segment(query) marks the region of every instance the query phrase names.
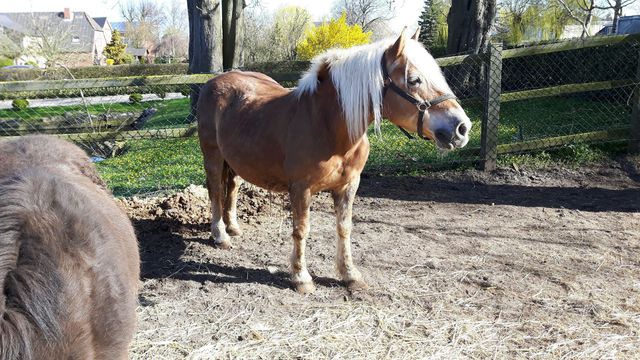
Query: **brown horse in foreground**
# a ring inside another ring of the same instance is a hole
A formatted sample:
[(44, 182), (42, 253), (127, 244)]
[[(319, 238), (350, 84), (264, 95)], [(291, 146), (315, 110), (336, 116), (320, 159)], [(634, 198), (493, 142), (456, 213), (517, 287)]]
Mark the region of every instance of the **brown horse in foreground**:
[(369, 144), (366, 133), (367, 127), (373, 122), (378, 130), (382, 116), (408, 131), (416, 131), (421, 137), (431, 139), (442, 149), (462, 148), (467, 142), (471, 123), (453, 95), (433, 57), (416, 41), (417, 33), (410, 40), (403, 32), (398, 39), (344, 50), (332, 50), (315, 58), (310, 69), (299, 82), (298, 88), (293, 91), (285, 89), (272, 79), (259, 73), (233, 71), (215, 77), (202, 88), (198, 104), (198, 131), (212, 207), (212, 236), (216, 245), (227, 249), (231, 245), (229, 235), (240, 235), (236, 214), (237, 193), (241, 178), (269, 190), (289, 193), (293, 218), (292, 282), (300, 293), (309, 293), (315, 289), (305, 261), (305, 240), (309, 231), (309, 209), (312, 195), (320, 191), (330, 191), (333, 197), (337, 221), (337, 270), (350, 289), (367, 287), (353, 263), (350, 246), (352, 205), (369, 152)]
[(135, 331), (138, 281), (139, 277), (139, 257), (136, 238), (129, 219), (115, 203), (85, 153), (74, 145), (51, 137), (39, 136), (28, 136), (20, 138), (0, 141), (0, 284), (3, 290), (0, 296), (0, 359), (127, 359), (129, 344)]

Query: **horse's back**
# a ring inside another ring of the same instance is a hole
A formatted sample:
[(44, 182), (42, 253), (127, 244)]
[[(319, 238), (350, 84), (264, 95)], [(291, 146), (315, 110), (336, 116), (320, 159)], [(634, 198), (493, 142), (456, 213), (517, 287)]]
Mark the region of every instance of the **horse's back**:
[(215, 77), (206, 84), (201, 91), (198, 103), (198, 131), (201, 148), (206, 159), (219, 153), (234, 171), (243, 178), (264, 188), (277, 189), (286, 188), (286, 182), (283, 178), (282, 166), (285, 154), (285, 146), (289, 132), (289, 126), (297, 102), (290, 90), (284, 88), (273, 79), (262, 73), (233, 71)]
[[(4, 177), (0, 177), (0, 265), (0, 281), (4, 286), (4, 298), (0, 298), (0, 359), (48, 359), (53, 358), (124, 359), (135, 328), (135, 313), (139, 272), (139, 256), (134, 232), (129, 220), (113, 201), (108, 193), (101, 189), (87, 176), (69, 171), (68, 165), (59, 164), (52, 158), (49, 166), (27, 166), (28, 153), (24, 153), (24, 159), (13, 163), (13, 167), (3, 166)], [(33, 155), (42, 160), (43, 155)]]
[(97, 185), (106, 190), (106, 186), (91, 163), (87, 155), (80, 148), (73, 144), (54, 137), (42, 135), (30, 135), (8, 140), (0, 141), (0, 178), (11, 174), (25, 167), (39, 167), (44, 166), (60, 168), (67, 172), (79, 175), (83, 175), (90, 179)]
[[(233, 121), (238, 115), (251, 114), (259, 109), (264, 111), (265, 105), (289, 95), (290, 91), (284, 88), (274, 80), (265, 74), (254, 72), (232, 71), (217, 76), (207, 82), (200, 91), (198, 103), (198, 114), (199, 126), (203, 127), (221, 125), (216, 123), (224, 120)], [(215, 118), (215, 115), (222, 115), (226, 113), (232, 113), (236, 116), (226, 118), (222, 116)]]

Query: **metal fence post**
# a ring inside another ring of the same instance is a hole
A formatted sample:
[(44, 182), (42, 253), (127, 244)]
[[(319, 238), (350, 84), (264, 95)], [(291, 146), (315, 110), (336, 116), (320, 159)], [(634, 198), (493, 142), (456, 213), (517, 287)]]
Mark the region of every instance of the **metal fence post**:
[(491, 171), (496, 169), (498, 137), (498, 127), (500, 112), (501, 77), (502, 69), (502, 45), (491, 42), (484, 57), (484, 68), (483, 101), (483, 113), (481, 131), (481, 168), (485, 171)]
[(640, 51), (638, 54), (638, 61), (633, 92), (632, 97), (631, 129), (630, 140), (628, 146), (629, 152), (635, 154), (640, 153)]

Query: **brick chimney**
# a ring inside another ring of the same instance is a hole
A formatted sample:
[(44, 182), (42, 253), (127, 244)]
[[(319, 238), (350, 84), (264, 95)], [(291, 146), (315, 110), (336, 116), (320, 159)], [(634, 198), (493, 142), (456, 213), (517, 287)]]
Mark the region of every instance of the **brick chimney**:
[(70, 8), (64, 8), (63, 17), (63, 19), (69, 21), (73, 20), (73, 12), (70, 11)]

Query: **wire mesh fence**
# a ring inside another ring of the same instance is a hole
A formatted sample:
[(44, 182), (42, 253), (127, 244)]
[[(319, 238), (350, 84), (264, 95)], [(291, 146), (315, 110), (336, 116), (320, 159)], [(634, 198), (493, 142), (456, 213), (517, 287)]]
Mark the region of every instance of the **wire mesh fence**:
[[(436, 168), (475, 164), (491, 170), (501, 155), (553, 149), (578, 144), (619, 142), (634, 138), (631, 130), (640, 115), (631, 110), (638, 101), (636, 90), (639, 80), (638, 66), (640, 39), (633, 36), (616, 36), (502, 50), (493, 44), (485, 54), (456, 56), (438, 59), (447, 80), (473, 123), (468, 145), (463, 149), (450, 152), (439, 151), (433, 144), (419, 140), (408, 140), (392, 123), (384, 122), (381, 135), (370, 134), (371, 154), (365, 171), (386, 174), (416, 174)], [(204, 184), (204, 173), (190, 103), (191, 87), (204, 83), (211, 75), (166, 75), (123, 78), (0, 82), (0, 136), (17, 136), (35, 133), (55, 134), (78, 143), (93, 156), (102, 174), (117, 195), (131, 195), (183, 188), (192, 183)], [(306, 64), (298, 64), (296, 69), (273, 77), (291, 87)], [(259, 71), (277, 73), (278, 64), (265, 64)]]

